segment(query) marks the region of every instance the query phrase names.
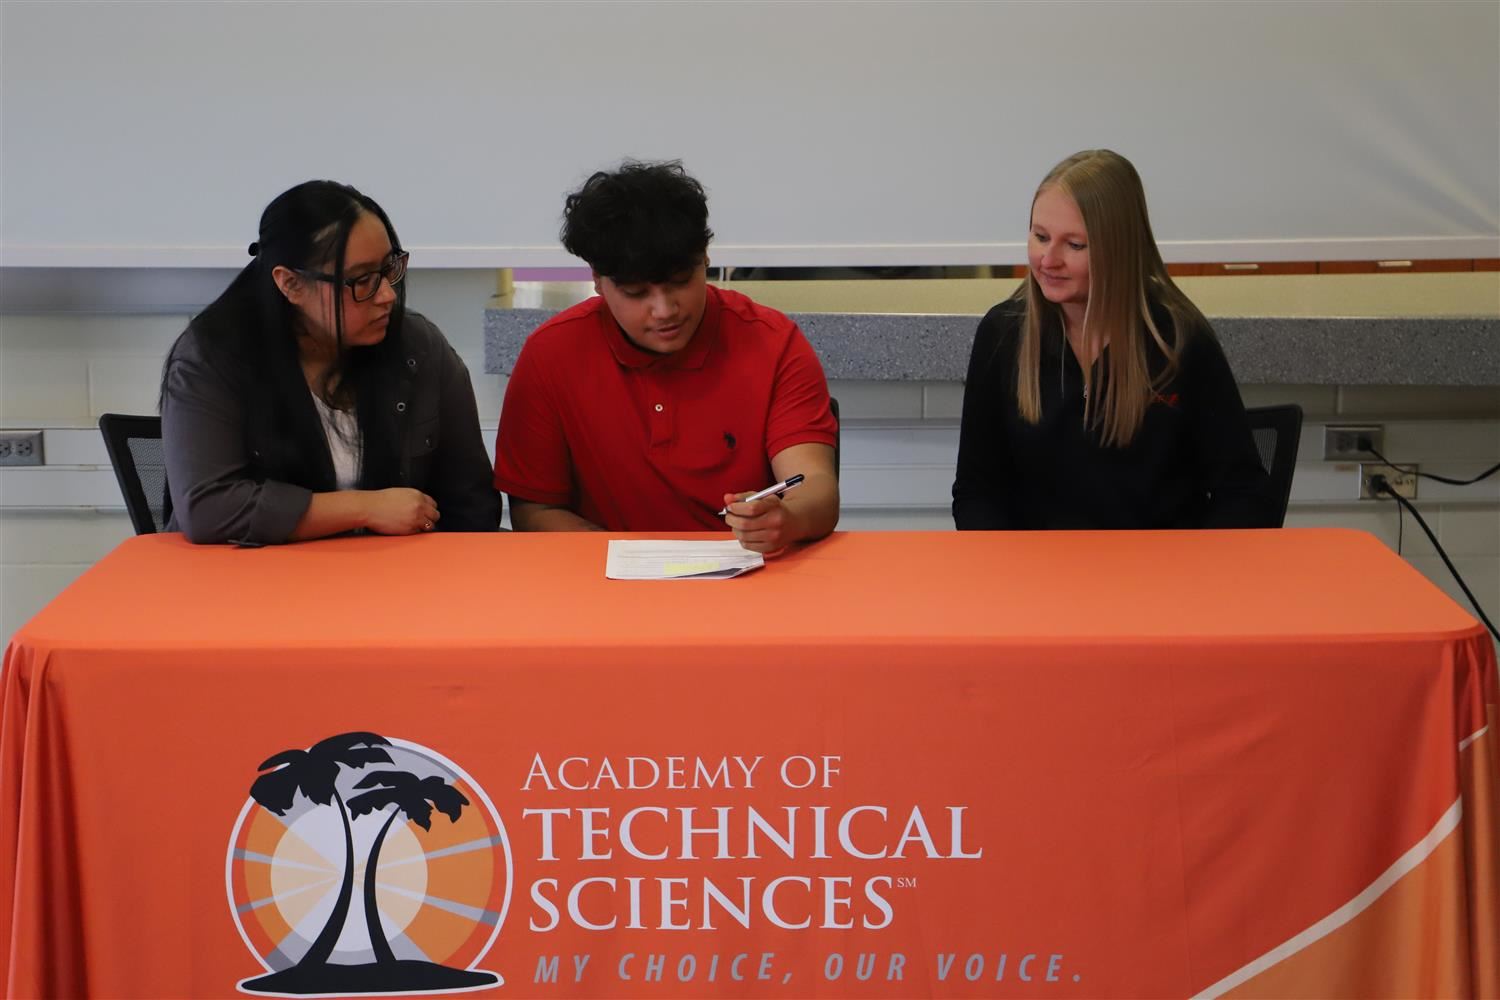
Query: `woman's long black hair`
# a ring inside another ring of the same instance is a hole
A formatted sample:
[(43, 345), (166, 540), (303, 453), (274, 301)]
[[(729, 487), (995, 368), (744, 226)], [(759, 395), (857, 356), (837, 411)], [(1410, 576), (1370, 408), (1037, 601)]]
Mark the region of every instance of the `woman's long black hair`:
[[(379, 344), (347, 350), (343, 348), (343, 285), (346, 249), (351, 229), (365, 212), (382, 221), (394, 251), (401, 245), (386, 212), (373, 200), (349, 185), (317, 179), (293, 187), (270, 202), (261, 216), (258, 239), (248, 247), (253, 259), (190, 325), (206, 360), (238, 389), (246, 412), (247, 447), (259, 451), (259, 464), (271, 477), (317, 489), (333, 489), (322, 460), (325, 439), (299, 361), (297, 338), (300, 316), (271, 278), (274, 267), (328, 272), (334, 276), (334, 331), (339, 353), (321, 389), (354, 406), (362, 439), (360, 485), (368, 489), (397, 485), (399, 474), (398, 426), (395, 408), (403, 364), (402, 329), (406, 285), (399, 283), (385, 336)], [(174, 346), (163, 372), (163, 396), (176, 350)]]

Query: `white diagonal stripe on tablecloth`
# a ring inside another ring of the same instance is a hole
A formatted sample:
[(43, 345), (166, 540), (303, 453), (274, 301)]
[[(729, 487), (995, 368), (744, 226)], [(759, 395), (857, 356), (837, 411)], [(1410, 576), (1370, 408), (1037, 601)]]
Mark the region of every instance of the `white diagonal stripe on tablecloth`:
[(1429, 833), (1351, 900), (1305, 930), (1216, 983), (1195, 995), (1194, 1000), (1208, 1000), (1218, 997), (1304, 949), (1347, 923), (1370, 906), (1404, 876), (1419, 866), (1457, 827), (1462, 815), (1462, 800), (1460, 796), (1448, 809)]

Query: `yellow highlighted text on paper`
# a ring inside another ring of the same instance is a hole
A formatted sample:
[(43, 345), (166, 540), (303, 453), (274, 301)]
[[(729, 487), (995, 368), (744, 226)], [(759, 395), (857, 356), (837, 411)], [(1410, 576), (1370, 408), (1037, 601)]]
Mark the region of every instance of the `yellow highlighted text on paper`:
[(720, 563), (714, 559), (695, 562), (669, 562), (664, 564), (663, 569), (664, 573), (669, 576), (684, 576), (715, 572), (720, 569)]

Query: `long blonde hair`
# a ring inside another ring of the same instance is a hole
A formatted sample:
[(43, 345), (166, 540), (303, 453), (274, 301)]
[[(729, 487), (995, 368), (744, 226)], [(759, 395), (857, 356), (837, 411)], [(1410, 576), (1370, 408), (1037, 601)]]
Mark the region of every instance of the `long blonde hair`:
[[(1208, 327), (1201, 313), (1170, 280), (1153, 237), (1142, 183), (1132, 163), (1113, 151), (1100, 149), (1078, 152), (1056, 165), (1039, 185), (1032, 201), (1054, 185), (1071, 197), (1077, 205), (1085, 225), (1089, 250), (1089, 293), (1083, 329), (1086, 342), (1108, 343), (1108, 383), (1102, 398), (1085, 402), (1084, 424), (1100, 432), (1103, 444), (1124, 447), (1133, 439), (1158, 391), (1175, 375), (1182, 346), (1190, 334)], [(1040, 365), (1043, 330), (1049, 326), (1065, 329), (1061, 308), (1044, 297), (1034, 274), (1030, 274), (1017, 295), (1025, 309), (1018, 357), (1017, 402), (1021, 418), (1035, 425), (1041, 418)], [(1151, 302), (1159, 303), (1171, 315), (1171, 330), (1163, 333), (1151, 316)], [(1153, 346), (1166, 361), (1153, 380), (1149, 361)], [(1092, 366), (1084, 366), (1085, 387), (1090, 386)]]

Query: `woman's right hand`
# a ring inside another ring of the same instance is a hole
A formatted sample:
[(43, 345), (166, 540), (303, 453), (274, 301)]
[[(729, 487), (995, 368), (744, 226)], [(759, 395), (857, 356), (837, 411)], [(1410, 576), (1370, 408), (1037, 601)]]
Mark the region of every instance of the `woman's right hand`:
[(389, 535), (402, 535), (432, 531), (440, 518), (436, 503), (431, 497), (415, 489), (400, 487), (373, 491), (367, 493), (368, 507), (365, 527), (371, 532)]

